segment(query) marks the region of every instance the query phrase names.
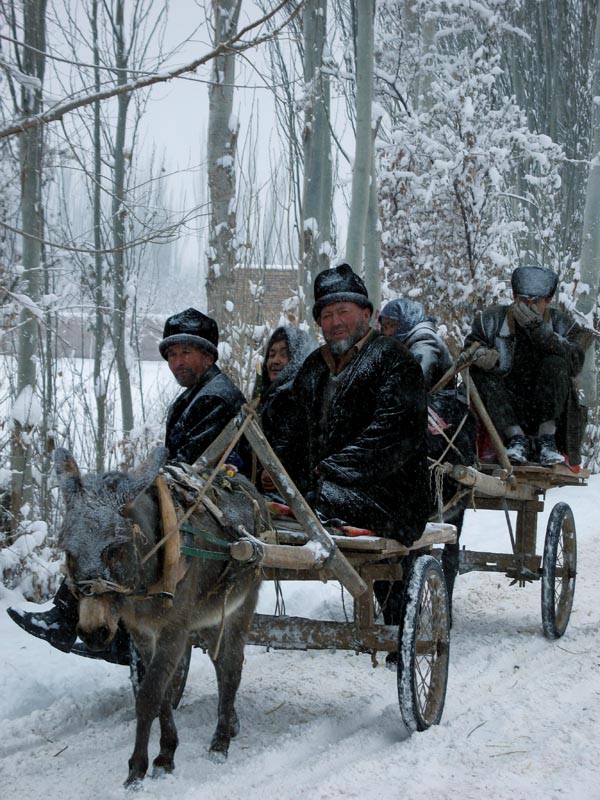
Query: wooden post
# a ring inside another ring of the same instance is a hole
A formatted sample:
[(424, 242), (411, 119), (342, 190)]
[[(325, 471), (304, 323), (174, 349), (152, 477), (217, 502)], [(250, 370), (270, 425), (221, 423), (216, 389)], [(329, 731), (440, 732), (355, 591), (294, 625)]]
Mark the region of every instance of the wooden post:
[(293, 545), (260, 543), (257, 554), (257, 545), (250, 539), (243, 539), (231, 544), (231, 557), (238, 561), (253, 561), (265, 568), (274, 568), (294, 570), (316, 570), (323, 566), (325, 559), (325, 552), (315, 552), (314, 548)]
[(470, 366), (472, 362), (472, 357), (476, 351), (482, 346), (479, 342), (473, 342), (469, 348), (461, 353), (459, 355), (455, 362), (428, 392), (431, 395), (443, 387), (460, 372)]
[(524, 483), (515, 485), (508, 483), (501, 478), (479, 472), (473, 467), (461, 465), (452, 465), (447, 471), (455, 481), (463, 485), (472, 487), (484, 495), (494, 497), (502, 497), (521, 500), (533, 500), (539, 492), (535, 486)]
[(350, 593), (355, 598), (361, 596), (367, 589), (367, 585), (341, 552), (332, 538), (322, 525), (293, 482), (267, 440), (256, 421), (251, 420), (245, 431), (245, 436), (263, 465), (268, 471), (297, 520), (301, 523), (311, 540), (305, 547), (309, 548), (318, 545), (323, 548), (328, 567), (336, 578)]
[(469, 375), (468, 384), (468, 389), (470, 398), (474, 406), (489, 434), (493, 444), (497, 452), (501, 466), (509, 471), (509, 475), (508, 480), (514, 483), (513, 466), (510, 462), (504, 444), (485, 407), (477, 389)]

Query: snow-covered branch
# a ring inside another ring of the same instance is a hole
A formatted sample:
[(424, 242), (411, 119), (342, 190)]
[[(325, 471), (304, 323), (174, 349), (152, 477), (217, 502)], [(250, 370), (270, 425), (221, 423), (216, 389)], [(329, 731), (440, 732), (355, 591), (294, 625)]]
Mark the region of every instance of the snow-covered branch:
[(299, 3), (280, 25), (267, 33), (258, 36), (248, 41), (243, 41), (244, 37), (270, 20), (281, 10), (290, 4), (286, 0), (282, 0), (274, 9), (259, 19), (248, 24), (235, 35), (208, 53), (190, 63), (176, 69), (114, 86), (108, 89), (78, 98), (54, 107), (41, 114), (23, 119), (0, 130), (0, 139), (19, 134), (60, 119), (66, 114), (76, 109), (123, 94), (128, 94), (153, 85), (166, 82), (195, 70), (199, 67), (224, 54), (233, 51), (237, 53), (256, 47), (276, 35), (295, 18), (304, 4), (304, 0)]

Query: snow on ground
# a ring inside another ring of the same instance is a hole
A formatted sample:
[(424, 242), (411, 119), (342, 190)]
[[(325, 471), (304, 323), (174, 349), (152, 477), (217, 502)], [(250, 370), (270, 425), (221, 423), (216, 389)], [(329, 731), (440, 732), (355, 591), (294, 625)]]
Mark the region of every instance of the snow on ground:
[[(546, 518), (554, 503), (564, 499), (575, 511), (579, 549), (577, 587), (570, 625), (563, 639), (551, 642), (541, 634), (540, 584), (512, 588), (505, 576), (472, 572), (457, 581), (448, 692), (441, 725), (408, 738), (400, 720), (395, 674), (381, 667), (373, 670), (369, 657), (340, 652), (266, 652), (263, 648), (249, 647), (237, 706), (242, 726), (225, 765), (213, 764), (206, 755), (216, 720), (216, 688), (211, 663), (199, 650), (194, 651), (187, 688), (176, 716), (180, 738), (175, 774), (156, 780), (146, 779), (136, 798), (231, 800), (358, 798), (527, 800), (600, 799), (600, 531), (598, 527), (600, 476), (593, 476), (589, 486), (550, 490), (539, 527), (538, 548), (542, 546)], [(13, 800), (79, 800), (83, 797), (124, 798), (132, 795), (122, 787), (134, 738), (134, 711), (126, 668), (64, 655), (19, 630), (3, 611), (9, 605), (23, 600), (0, 587), (0, 785), (3, 797)], [(322, 618), (344, 615), (338, 584), (292, 583), (284, 587), (287, 612)], [(501, 512), (469, 512), (463, 543), (470, 549), (507, 552), (508, 534)], [(259, 611), (273, 612), (272, 584), (264, 586)], [(153, 729), (150, 759), (158, 752), (158, 733)]]

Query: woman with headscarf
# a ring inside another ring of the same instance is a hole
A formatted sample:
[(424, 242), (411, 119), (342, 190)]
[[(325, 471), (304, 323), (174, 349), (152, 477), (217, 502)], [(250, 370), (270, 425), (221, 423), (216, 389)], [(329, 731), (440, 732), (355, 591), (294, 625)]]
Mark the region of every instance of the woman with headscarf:
[(436, 320), (427, 315), (421, 303), (405, 298), (398, 298), (387, 303), (383, 308), (379, 317), (379, 324), (384, 335), (392, 335), (404, 344), (415, 358), (419, 361), (425, 378), (426, 389), (430, 390), (452, 365), (452, 359), (445, 343), (436, 331)]
[[(294, 410), (291, 395), (291, 387), (298, 371), (305, 359), (317, 346), (306, 331), (290, 326), (281, 326), (274, 330), (268, 341), (262, 365), (259, 412), (261, 421), (261, 426), (270, 444), (276, 448), (278, 438), (285, 429), (286, 421)], [(268, 492), (274, 491), (275, 487), (269, 474), (259, 469), (256, 479), (258, 487)]]

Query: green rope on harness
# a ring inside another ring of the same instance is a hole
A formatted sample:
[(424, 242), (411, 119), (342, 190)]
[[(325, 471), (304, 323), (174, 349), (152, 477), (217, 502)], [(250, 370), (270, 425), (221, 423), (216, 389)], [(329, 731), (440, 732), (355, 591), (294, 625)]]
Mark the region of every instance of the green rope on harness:
[(232, 559), (231, 555), (228, 553), (204, 550), (185, 546), (180, 546), (180, 552), (181, 554), (198, 558), (213, 560), (220, 560), (227, 561)]
[[(180, 553), (184, 555), (211, 560), (231, 560), (231, 556), (229, 552), (218, 552), (205, 550), (193, 547), (181, 546)], [(188, 525), (181, 525), (180, 530), (184, 532), (204, 539), (228, 551), (230, 547), (230, 543), (213, 534), (208, 531), (196, 529)]]

